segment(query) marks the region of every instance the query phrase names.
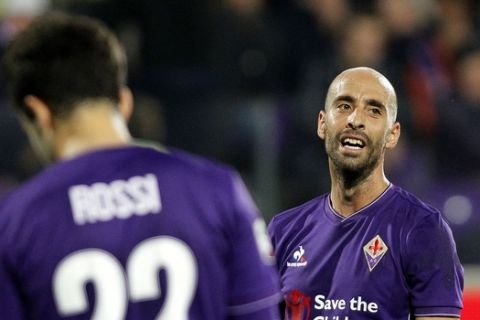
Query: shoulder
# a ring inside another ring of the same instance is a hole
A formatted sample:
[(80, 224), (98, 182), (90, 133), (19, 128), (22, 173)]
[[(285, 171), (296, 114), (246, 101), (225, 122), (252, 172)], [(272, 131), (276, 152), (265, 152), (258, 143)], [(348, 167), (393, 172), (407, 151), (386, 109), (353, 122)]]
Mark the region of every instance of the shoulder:
[(196, 155), (180, 149), (170, 148), (167, 156), (171, 158), (172, 160), (177, 162), (177, 164), (196, 172), (200, 174), (215, 175), (215, 174), (224, 175), (224, 174), (231, 175), (233, 174), (236, 175), (236, 171), (231, 167), (221, 162), (201, 156)]
[(6, 220), (10, 218), (10, 216), (18, 216), (18, 211), (24, 211), (24, 208), (28, 207), (28, 204), (32, 202), (35, 197), (35, 190), (44, 190), (43, 178), (42, 178), (45, 174), (41, 173), (21, 184), (8, 193), (0, 200), (0, 224), (5, 223)]
[(177, 149), (170, 149), (171, 152), (165, 156), (169, 157), (170, 167), (170, 171), (174, 178), (180, 182), (182, 181), (192, 187), (199, 189), (210, 194), (214, 193), (218, 195), (222, 194), (227, 197), (239, 192), (239, 190), (245, 189), (243, 181), (240, 175), (235, 169), (228, 165), (218, 161), (189, 153), (185, 151)]
[(0, 224), (6, 224), (8, 220), (20, 222), (25, 219), (26, 214), (32, 217), (37, 216), (40, 209), (52, 206), (61, 194), (68, 195), (66, 191), (71, 185), (84, 184), (88, 185), (100, 182), (108, 182), (119, 179), (127, 179), (132, 175), (141, 175), (147, 173), (155, 174), (163, 185), (176, 185), (178, 189), (201, 190), (210, 196), (220, 190), (232, 190), (236, 174), (234, 170), (226, 165), (175, 149), (161, 151), (151, 148), (134, 146), (123, 148), (99, 150), (68, 160), (53, 164), (5, 196), (0, 202)]
[(393, 186), (395, 195), (394, 199), (395, 199), (394, 205), (401, 211), (406, 213), (407, 215), (411, 215), (410, 219), (411, 218), (415, 221), (420, 221), (424, 219), (441, 219), (441, 215), (440, 211), (436, 208), (425, 202), (413, 194), (397, 186)]
[[(97, 155), (106, 166), (114, 162), (119, 166), (127, 166), (130, 171), (148, 171), (155, 174), (162, 180), (179, 183), (183, 185), (192, 184), (196, 182), (201, 182), (211, 187), (215, 185), (223, 185), (230, 182), (237, 174), (233, 168), (223, 163), (197, 155), (188, 152), (183, 150), (169, 147), (163, 147), (143, 145), (141, 146), (136, 145), (116, 151), (114, 150), (110, 153), (107, 152)], [(91, 162), (95, 159), (86, 159)]]
[(287, 210), (280, 213), (273, 217), (268, 227), (269, 232), (272, 237), (276, 234), (284, 234), (292, 231), (303, 226), (305, 222), (311, 215), (319, 210), (322, 210), (324, 204), (328, 199), (328, 194), (324, 194), (306, 202), (300, 205)]
[(10, 248), (16, 247), (19, 242), (25, 238), (21, 235), (26, 229), (24, 225), (24, 217), (30, 202), (31, 202), (29, 193), (25, 191), (29, 189), (30, 185), (24, 185), (10, 192), (1, 199), (0, 204), (0, 254), (2, 255), (6, 252), (10, 251)]
[(397, 202), (401, 202), (399, 209), (406, 215), (405, 220), (406, 222), (406, 238), (407, 242), (417, 242), (415, 239), (419, 237), (423, 239), (453, 239), (450, 227), (438, 209), (426, 203), (410, 193), (396, 186)]

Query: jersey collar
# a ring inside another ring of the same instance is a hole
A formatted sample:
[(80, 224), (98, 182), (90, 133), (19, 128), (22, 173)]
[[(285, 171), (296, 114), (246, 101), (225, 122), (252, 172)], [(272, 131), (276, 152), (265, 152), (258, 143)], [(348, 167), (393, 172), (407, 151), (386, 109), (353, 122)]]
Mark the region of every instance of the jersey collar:
[(370, 212), (375, 211), (375, 208), (381, 206), (391, 195), (394, 188), (393, 184), (391, 182), (386, 189), (374, 200), (370, 203), (347, 217), (344, 217), (333, 208), (331, 200), (331, 196), (330, 192), (326, 198), (325, 211), (330, 220), (337, 222), (344, 222), (357, 219), (356, 217), (364, 215), (361, 213), (366, 213)]

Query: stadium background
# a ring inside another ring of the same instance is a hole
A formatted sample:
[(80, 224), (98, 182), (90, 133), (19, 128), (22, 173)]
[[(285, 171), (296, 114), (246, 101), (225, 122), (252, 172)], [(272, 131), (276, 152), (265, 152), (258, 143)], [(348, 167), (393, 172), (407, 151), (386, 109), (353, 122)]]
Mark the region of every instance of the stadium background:
[[(0, 0), (0, 49), (36, 15), (52, 10), (61, 10), (99, 17), (116, 31), (127, 49), (130, 72), (129, 84), (136, 95), (136, 109), (130, 126), (135, 136), (180, 148), (226, 162), (241, 172), (266, 219), (279, 212), (329, 190), (327, 161), (322, 144), (316, 136), (316, 120), (329, 83), (338, 72), (352, 66), (371, 66), (385, 74), (393, 83), (399, 99), (399, 119), (402, 125), (401, 144), (387, 155), (387, 174), (394, 183), (409, 190), (440, 209), (450, 223), (456, 240), (460, 257), (466, 269), (465, 309), (461, 319), (480, 319), (480, 1), (470, 0), (156, 0)], [(3, 88), (0, 84), (0, 195), (37, 173), (40, 167), (5, 100)]]

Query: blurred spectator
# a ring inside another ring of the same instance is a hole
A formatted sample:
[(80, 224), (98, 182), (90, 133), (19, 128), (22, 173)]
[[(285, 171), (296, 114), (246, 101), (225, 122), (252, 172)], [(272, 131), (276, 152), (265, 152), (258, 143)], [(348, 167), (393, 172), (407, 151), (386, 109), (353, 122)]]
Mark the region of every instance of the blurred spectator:
[[(396, 74), (389, 77), (395, 81), (394, 85), (396, 88), (401, 87), (404, 92), (396, 92), (400, 100), (399, 117), (402, 124), (402, 130), (403, 140), (410, 140), (414, 134), (416, 116), (415, 111), (416, 109), (411, 106), (416, 104), (416, 94), (409, 91), (423, 86), (422, 68), (417, 65), (418, 56), (423, 56), (423, 47), (426, 34), (432, 22), (435, 9), (435, 2), (431, 0), (388, 0), (384, 1), (377, 1), (376, 11), (383, 20), (386, 28), (389, 34), (388, 45), (388, 54), (391, 61), (394, 61), (398, 70)], [(411, 83), (418, 79), (420, 83)], [(421, 77), (416, 77), (419, 72)], [(407, 81), (404, 81), (405, 76)]]
[[(210, 56), (212, 69), (222, 84), (217, 89), (217, 98), (211, 101), (213, 110), (205, 120), (210, 130), (209, 148), (210, 154), (234, 165), (251, 185), (256, 194), (256, 199), (267, 215), (279, 210), (277, 189), (278, 145), (280, 138), (278, 131), (279, 103), (281, 96), (286, 95), (284, 91), (288, 86), (284, 73), (286, 57), (285, 50), (286, 42), (279, 30), (280, 21), (267, 0), (222, 0), (212, 13), (211, 29), (212, 41)], [(215, 134), (222, 131), (222, 135)]]
[(302, 79), (312, 60), (333, 60), (336, 53), (335, 45), (338, 37), (343, 29), (345, 22), (349, 20), (351, 9), (349, 1), (345, 0), (296, 0), (292, 1), (282, 1), (275, 12), (278, 17), (279, 23), (279, 28), (277, 32), (283, 36), (283, 42), (284, 46), (280, 48), (285, 54), (286, 60), (283, 66), (283, 83), (288, 94), (294, 95), (301, 85)]
[(49, 0), (4, 0), (0, 2), (1, 30), (1, 39), (2, 43), (11, 38), (15, 34), (26, 26), (31, 20), (31, 19), (47, 10), (49, 6)]
[(279, 87), (279, 77), (277, 73), (283, 61), (282, 51), (278, 49), (282, 46), (280, 34), (278, 34), (277, 23), (265, 0), (223, 0), (219, 6), (213, 11), (211, 25), (212, 45), (209, 52), (210, 62), (221, 86), (219, 93), (223, 95), (244, 96), (250, 97), (267, 94), (271, 95)]
[(480, 127), (477, 122), (480, 118), (480, 46), (476, 46), (460, 54), (457, 63), (457, 67), (455, 71), (455, 89), (449, 98), (440, 102), (440, 117), (439, 132), (436, 145), (436, 160), (438, 175), (443, 179), (447, 178), (451, 180), (472, 181), (478, 181), (480, 178), (480, 145), (476, 138), (480, 133)]
[(384, 19), (393, 37), (398, 38), (409, 38), (416, 37), (429, 23), (436, 9), (436, 0), (377, 0), (377, 6), (378, 14)]
[(347, 25), (343, 34), (344, 39), (341, 42), (340, 55), (338, 58), (345, 67), (361, 66), (362, 65), (374, 67), (386, 67), (381, 65), (385, 63), (387, 48), (387, 34), (384, 22), (376, 17), (363, 15), (354, 17)]
[(134, 109), (129, 122), (129, 128), (133, 137), (150, 141), (157, 143), (165, 143), (166, 129), (165, 121), (163, 117), (163, 106), (157, 98), (153, 96), (136, 92), (135, 94)]
[[(131, 69), (129, 83), (133, 90), (139, 90), (161, 99), (164, 108), (156, 114), (164, 118), (168, 128), (166, 139), (168, 144), (188, 149), (192, 151), (198, 151), (200, 145), (206, 141), (205, 135), (207, 131), (202, 120), (205, 115), (204, 109), (208, 107), (208, 98), (214, 95), (214, 80), (211, 75), (208, 56), (210, 41), (209, 27), (211, 0), (198, 1), (176, 0), (151, 1), (145, 0), (110, 0), (96, 1), (52, 0), (56, 8), (71, 12), (93, 16), (102, 19), (118, 33), (121, 41), (140, 46), (136, 50), (128, 49), (129, 61), (133, 61), (135, 65), (128, 65)], [(193, 134), (199, 141), (192, 139)], [(133, 46), (126, 44), (129, 49)]]

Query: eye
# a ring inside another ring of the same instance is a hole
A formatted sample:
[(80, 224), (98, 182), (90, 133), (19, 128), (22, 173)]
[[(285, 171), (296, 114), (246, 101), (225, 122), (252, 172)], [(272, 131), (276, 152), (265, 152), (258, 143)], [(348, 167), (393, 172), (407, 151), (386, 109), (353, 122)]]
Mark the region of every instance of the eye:
[(375, 115), (380, 115), (382, 114), (382, 110), (381, 109), (376, 107), (373, 107), (369, 109), (370, 112)]
[(347, 110), (351, 109), (351, 106), (349, 104), (343, 103), (341, 105), (340, 103), (337, 107), (337, 109), (342, 110)]

